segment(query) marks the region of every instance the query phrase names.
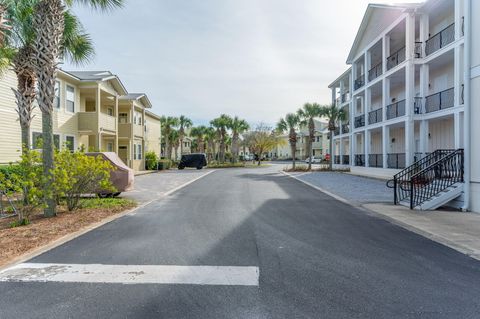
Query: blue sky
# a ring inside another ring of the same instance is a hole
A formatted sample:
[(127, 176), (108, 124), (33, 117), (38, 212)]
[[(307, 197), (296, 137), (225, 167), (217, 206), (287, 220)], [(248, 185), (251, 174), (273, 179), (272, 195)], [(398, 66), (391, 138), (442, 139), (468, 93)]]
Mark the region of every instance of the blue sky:
[(145, 92), (154, 104), (153, 112), (164, 115), (187, 115), (197, 123), (205, 123), (222, 113), (237, 115), (253, 123), (263, 122), (274, 123), (287, 112), (294, 111), (306, 102), (329, 103), (331, 98), (327, 85), (346, 69), (345, 61), (368, 2), (363, 0), (189, 0), (126, 0), (126, 6), (122, 9), (104, 14), (78, 7), (73, 8), (93, 38), (96, 48), (96, 56), (93, 62), (81, 67), (68, 65), (62, 66), (67, 70), (79, 69), (108, 70), (120, 76), (130, 93)]

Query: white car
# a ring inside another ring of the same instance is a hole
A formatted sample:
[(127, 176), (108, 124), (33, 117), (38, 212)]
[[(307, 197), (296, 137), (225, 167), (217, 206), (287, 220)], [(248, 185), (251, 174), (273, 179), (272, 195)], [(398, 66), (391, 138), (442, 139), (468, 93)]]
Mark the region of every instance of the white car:
[[(311, 158), (312, 159), (311, 163), (320, 163), (322, 162), (322, 158), (318, 157), (315, 157), (315, 156)], [(305, 162), (306, 163), (310, 163), (310, 158), (310, 157), (306, 159)]]

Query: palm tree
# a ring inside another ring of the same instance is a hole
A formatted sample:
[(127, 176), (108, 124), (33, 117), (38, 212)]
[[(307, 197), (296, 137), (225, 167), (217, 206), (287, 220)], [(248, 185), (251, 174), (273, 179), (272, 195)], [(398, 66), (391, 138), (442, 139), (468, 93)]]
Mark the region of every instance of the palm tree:
[(180, 127), (179, 131), (180, 145), (180, 150), (181, 156), (183, 153), (183, 142), (185, 135), (185, 129), (186, 129), (190, 128), (193, 124), (191, 120), (183, 115), (182, 114), (179, 118), (179, 123)]
[(306, 103), (303, 107), (297, 111), (297, 113), (300, 119), (300, 125), (303, 127), (308, 127), (309, 135), (307, 146), (307, 153), (310, 158), (308, 165), (308, 170), (311, 170), (312, 161), (313, 153), (313, 144), (315, 137), (315, 124), (314, 119), (320, 116), (322, 108), (319, 104), (315, 103)]
[(242, 134), (247, 131), (250, 127), (248, 123), (246, 121), (235, 116), (231, 122), (232, 138), (232, 149), (233, 161), (235, 164), (238, 160), (239, 148), (239, 140), (240, 134)]
[(300, 119), (298, 115), (293, 113), (289, 113), (277, 123), (277, 130), (282, 133), (289, 132), (289, 142), (291, 149), (292, 157), (293, 161), (292, 165), (292, 169), (295, 170), (296, 162), (296, 151), (297, 135), (296, 131), (300, 123)]
[(205, 153), (205, 140), (206, 132), (207, 128), (206, 127), (201, 125), (202, 126), (193, 127), (191, 130), (190, 135), (196, 139), (197, 144), (199, 153)]
[(162, 136), (164, 137), (165, 145), (165, 156), (167, 159), (171, 159), (171, 151), (172, 147), (171, 146), (171, 132), (179, 125), (179, 121), (178, 118), (174, 117), (168, 117), (162, 116), (160, 120), (161, 124), (162, 132)]
[(232, 118), (225, 114), (223, 114), (217, 118), (211, 121), (210, 124), (218, 130), (219, 134), (219, 140), (220, 148), (219, 157), (219, 161), (223, 163), (225, 162), (225, 146), (227, 135), (227, 131), (230, 127), (231, 129)]
[(45, 216), (50, 217), (56, 215), (56, 203), (53, 194), (50, 190), (53, 182), (52, 172), (54, 167), (53, 157), (54, 153), (53, 130), (53, 108), (55, 92), (55, 81), (58, 65), (62, 56), (62, 48), (65, 43), (64, 32), (66, 24), (66, 20), (64, 14), (66, 6), (70, 6), (76, 3), (81, 4), (85, 4), (94, 9), (107, 10), (122, 6), (124, 0), (39, 0), (35, 7), (35, 13), (33, 25), (36, 32), (34, 44), (35, 52), (35, 72), (38, 82), (38, 94), (37, 99), (42, 115), (43, 147), (43, 153), (42, 151), (44, 175), (47, 181), (46, 186), (46, 201)]
[[(4, 32), (3, 43), (3, 49), (0, 53), (3, 61), (2, 65), (7, 66), (12, 66), (17, 78), (17, 88), (13, 90), (16, 97), (17, 111), (21, 128), (22, 144), (23, 148), (29, 149), (31, 145), (30, 140), (30, 127), (33, 116), (34, 103), (36, 96), (35, 51), (34, 45), (35, 35), (35, 30), (32, 23), (33, 22), (35, 5), (41, 0), (0, 0), (0, 2), (5, 9), (4, 17), (11, 23), (11, 27)], [(75, 64), (82, 64), (90, 60), (94, 54), (93, 46), (89, 35), (85, 34), (83, 27), (77, 18), (70, 11), (64, 11), (65, 26), (63, 35), (62, 56), (66, 57)]]
[[(170, 153), (171, 154), (172, 153), (171, 149), (173, 146), (174, 154), (174, 160), (177, 161), (178, 159), (178, 149), (180, 145), (180, 135), (179, 130), (173, 129), (170, 132), (169, 137), (170, 141), (171, 141), (169, 154)], [(172, 157), (168, 158), (171, 159), (171, 158)]]
[(329, 165), (331, 171), (333, 168), (333, 133), (336, 128), (336, 124), (340, 121), (346, 120), (347, 114), (343, 108), (337, 108), (334, 103), (326, 106), (322, 106), (321, 111), (321, 116), (327, 119), (328, 121), (329, 139), (330, 137), (329, 144), (330, 161)]
[(205, 141), (207, 142), (208, 148), (207, 155), (208, 153), (208, 160), (211, 161), (215, 159), (216, 148), (217, 134), (217, 133), (216, 129), (210, 126), (206, 128), (205, 133)]

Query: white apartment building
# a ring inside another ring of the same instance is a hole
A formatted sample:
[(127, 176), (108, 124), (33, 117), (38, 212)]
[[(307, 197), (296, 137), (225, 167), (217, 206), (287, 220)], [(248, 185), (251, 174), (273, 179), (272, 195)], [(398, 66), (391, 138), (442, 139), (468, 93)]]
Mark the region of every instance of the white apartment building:
[(470, 92), (474, 95), (479, 94), (480, 87), (475, 91), (471, 85), (480, 85), (469, 75), (474, 70), (480, 59), (479, 40), (472, 38), (473, 30), (480, 30), (479, 24), (470, 18), (480, 11), (480, 2), (473, 0), (429, 0), (419, 4), (407, 4), (389, 5), (369, 4), (347, 59), (348, 69), (330, 84), (333, 103), (347, 111), (349, 120), (339, 124), (334, 136), (334, 160), (337, 165), (350, 166), (352, 172), (363, 175), (391, 178), (397, 173), (438, 150), (450, 150), (465, 149), (465, 192), (456, 197), (459, 206), (480, 211), (480, 199), (473, 199), (470, 188), (480, 194), (480, 185), (473, 181), (473, 174), (480, 182), (480, 170), (469, 165), (480, 158), (480, 148), (469, 143), (470, 138), (480, 137), (480, 128), (469, 128), (479, 99), (470, 99)]

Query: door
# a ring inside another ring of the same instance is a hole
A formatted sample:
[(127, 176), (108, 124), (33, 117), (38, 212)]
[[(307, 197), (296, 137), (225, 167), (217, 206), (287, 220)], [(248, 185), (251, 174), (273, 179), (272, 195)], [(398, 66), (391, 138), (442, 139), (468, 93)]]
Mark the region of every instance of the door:
[(119, 148), (119, 152), (118, 154), (121, 160), (128, 166), (128, 146), (124, 146), (120, 145)]

